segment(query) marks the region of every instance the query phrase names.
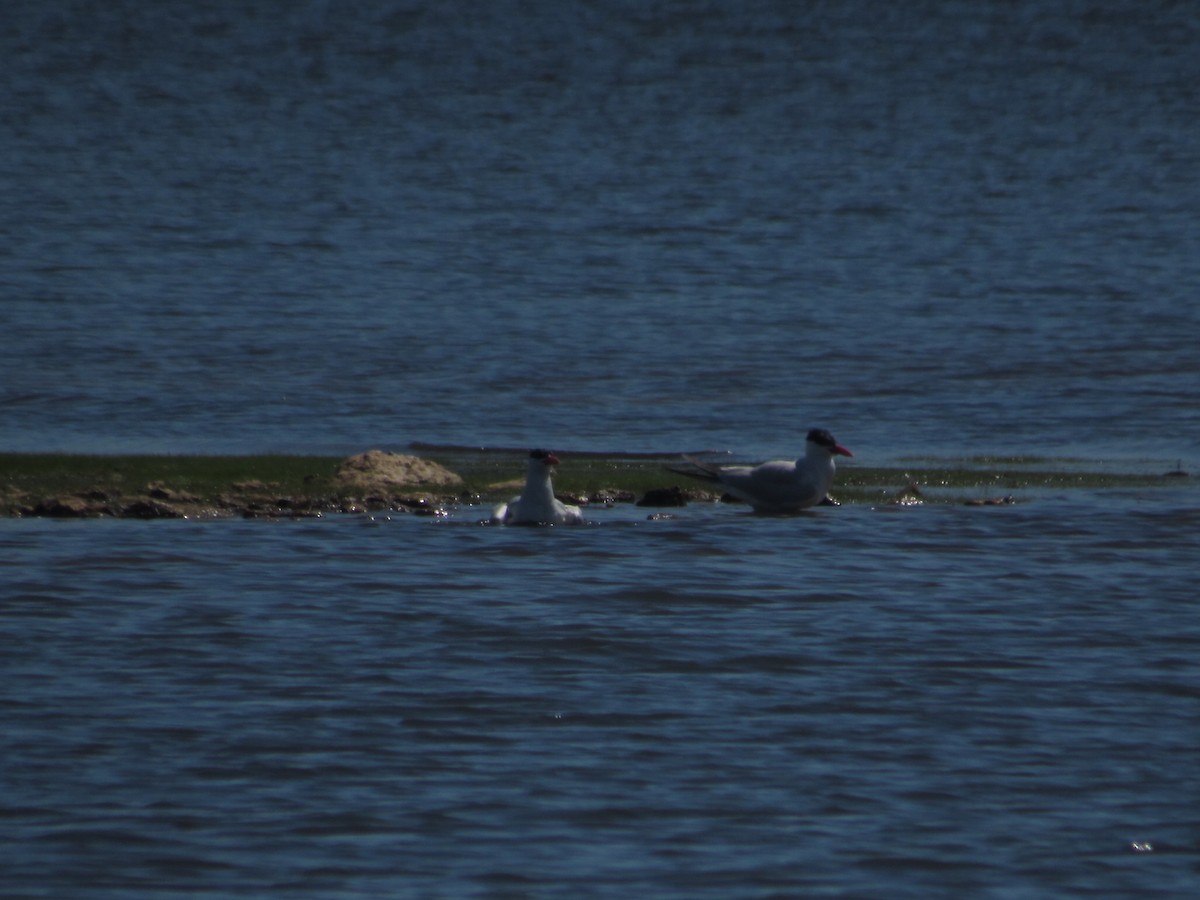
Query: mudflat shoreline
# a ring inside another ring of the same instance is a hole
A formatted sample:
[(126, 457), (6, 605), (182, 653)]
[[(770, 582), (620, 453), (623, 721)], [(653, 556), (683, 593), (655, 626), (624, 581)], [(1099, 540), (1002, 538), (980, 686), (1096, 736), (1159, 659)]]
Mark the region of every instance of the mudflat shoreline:
[[(518, 451), (419, 446), (419, 454), (373, 450), (347, 457), (288, 455), (99, 455), (0, 453), (0, 516), (74, 518), (300, 518), (388, 509), (433, 515), (456, 506), (497, 502), (519, 492), (525, 463)], [(1182, 469), (1137, 473), (1094, 472), (1033, 460), (979, 458), (962, 464), (895, 467), (841, 466), (832, 494), (841, 503), (914, 505), (928, 502), (997, 505), (1020, 502), (1047, 490), (1137, 487), (1169, 489), (1189, 477)], [(570, 501), (590, 506), (631, 502), (650, 507), (669, 507), (720, 499), (691, 481), (664, 468), (677, 454), (563, 453), (555, 480), (556, 491)]]

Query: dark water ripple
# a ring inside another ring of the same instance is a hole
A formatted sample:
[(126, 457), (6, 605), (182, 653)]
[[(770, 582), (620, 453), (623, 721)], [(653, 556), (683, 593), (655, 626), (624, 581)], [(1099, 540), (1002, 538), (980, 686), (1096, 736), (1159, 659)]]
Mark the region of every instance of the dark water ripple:
[[(758, 519), (727, 508), (692, 507), (674, 521), (648, 522), (635, 510), (597, 511), (593, 527), (565, 531), (481, 528), (470, 510), (441, 523), (403, 516), (288, 523), (0, 522), (0, 556), (19, 552), (26, 565), (6, 572), (0, 709), (6, 786), (0, 829), (13, 896), (459, 895), (764, 896), (822, 891), (847, 896), (1007, 895), (1182, 896), (1197, 875), (1195, 799), (1186, 775), (1194, 760), (1199, 632), (1192, 622), (1195, 505), (1132, 510), (1084, 497), (1063, 505), (1042, 502), (1001, 509), (924, 508), (890, 513), (852, 506), (787, 520)], [(1139, 839), (1186, 852), (1133, 854)]]

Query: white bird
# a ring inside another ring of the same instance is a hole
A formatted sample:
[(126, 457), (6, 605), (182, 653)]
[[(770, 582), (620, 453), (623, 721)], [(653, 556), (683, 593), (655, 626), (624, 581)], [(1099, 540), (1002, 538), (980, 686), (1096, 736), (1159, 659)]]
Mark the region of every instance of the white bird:
[(565, 504), (555, 498), (551, 481), (553, 469), (560, 461), (554, 453), (541, 449), (535, 449), (530, 452), (525, 486), (520, 496), (507, 503), (501, 503), (493, 510), (491, 521), (496, 524), (584, 524), (584, 519), (580, 507)]
[(778, 460), (766, 462), (756, 466), (719, 466), (687, 458), (690, 468), (667, 468), (671, 471), (717, 484), (730, 494), (749, 503), (757, 513), (780, 514), (793, 513), (815, 505), (826, 499), (836, 471), (834, 455), (853, 456), (851, 452), (837, 442), (828, 430), (812, 429), (807, 434), (805, 455), (795, 461)]

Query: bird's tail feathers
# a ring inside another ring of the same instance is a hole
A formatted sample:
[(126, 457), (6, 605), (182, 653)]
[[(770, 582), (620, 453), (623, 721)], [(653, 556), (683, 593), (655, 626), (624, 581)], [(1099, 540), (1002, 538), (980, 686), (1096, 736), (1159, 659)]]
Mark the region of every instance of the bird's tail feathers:
[(668, 471), (701, 480), (715, 482), (719, 480), (720, 469), (718, 466), (700, 461), (690, 456), (684, 455), (685, 466), (665, 466)]

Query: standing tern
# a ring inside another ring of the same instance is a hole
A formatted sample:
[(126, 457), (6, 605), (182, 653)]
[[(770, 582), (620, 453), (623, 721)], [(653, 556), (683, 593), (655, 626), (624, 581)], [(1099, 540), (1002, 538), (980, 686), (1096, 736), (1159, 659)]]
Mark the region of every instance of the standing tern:
[(560, 461), (554, 453), (543, 449), (535, 449), (530, 452), (525, 486), (520, 496), (507, 503), (501, 503), (493, 510), (491, 521), (496, 524), (548, 524), (552, 525), (583, 524), (584, 520), (580, 507), (564, 504), (555, 498), (551, 481), (553, 469)]
[(756, 466), (719, 466), (687, 458), (689, 466), (685, 468), (668, 467), (671, 471), (718, 485), (727, 493), (748, 502), (757, 513), (782, 514), (797, 512), (820, 503), (827, 497), (836, 471), (834, 456), (852, 457), (852, 453), (836, 441), (830, 432), (824, 429), (812, 429), (807, 434), (805, 455), (795, 461), (778, 460), (766, 462)]

